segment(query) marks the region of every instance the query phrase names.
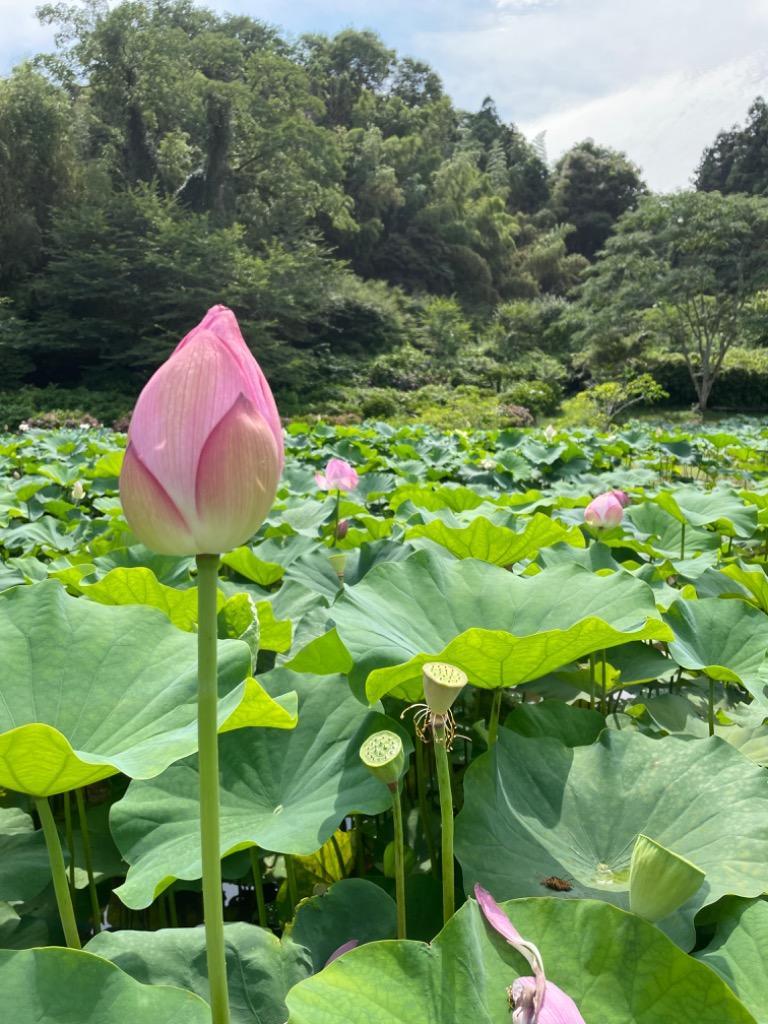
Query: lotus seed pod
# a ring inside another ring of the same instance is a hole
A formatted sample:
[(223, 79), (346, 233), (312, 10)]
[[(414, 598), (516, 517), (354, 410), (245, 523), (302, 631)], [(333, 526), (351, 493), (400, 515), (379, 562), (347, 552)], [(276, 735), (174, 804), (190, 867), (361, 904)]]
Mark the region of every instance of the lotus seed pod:
[(347, 557), (347, 552), (336, 552), (329, 555), (329, 561), (332, 568), (338, 577), (340, 584), (343, 584), (345, 573), (345, 568)]
[(438, 715), (446, 715), (468, 681), (467, 675), (460, 669), (449, 663), (427, 663), (422, 666), (424, 694), (427, 705), (432, 713)]
[(386, 729), (373, 734), (364, 742), (360, 748), (359, 754), (362, 761), (372, 774), (385, 783), (390, 789), (394, 789), (397, 785), (405, 767), (405, 755), (402, 740), (397, 734)]
[(705, 873), (691, 862), (644, 835), (639, 833), (632, 854), (630, 873), (630, 908), (632, 912), (652, 922), (657, 922), (675, 911), (697, 892), (705, 878)]

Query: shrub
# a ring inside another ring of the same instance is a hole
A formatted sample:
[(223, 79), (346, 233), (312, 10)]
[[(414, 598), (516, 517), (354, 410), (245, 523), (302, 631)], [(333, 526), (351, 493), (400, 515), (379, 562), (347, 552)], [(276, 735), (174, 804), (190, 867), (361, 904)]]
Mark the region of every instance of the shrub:
[(499, 418), (501, 426), (508, 427), (525, 427), (534, 425), (535, 419), (530, 410), (523, 406), (514, 404), (503, 404), (499, 406)]
[(537, 416), (553, 414), (557, 411), (562, 395), (559, 385), (538, 380), (524, 381), (517, 382), (505, 390), (501, 397), (503, 404), (522, 406)]
[[(768, 349), (747, 349), (734, 347), (727, 353), (721, 373), (714, 385), (709, 404), (710, 408), (737, 411), (763, 411), (768, 409)], [(644, 366), (668, 393), (670, 397), (663, 403), (667, 406), (689, 406), (695, 402), (696, 396), (684, 358), (681, 354), (656, 352), (651, 355)]]
[(372, 392), (365, 398), (361, 404), (361, 411), (364, 418), (371, 419), (384, 419), (396, 416), (398, 412), (398, 404), (395, 398), (391, 395), (383, 391), (379, 392)]
[(43, 388), (28, 386), (13, 390), (0, 391), (0, 429), (16, 429), (21, 422), (37, 422), (44, 414), (55, 413), (57, 418), (77, 420), (77, 424), (91, 420), (111, 425), (124, 418), (130, 413), (135, 397), (112, 391), (92, 391), (82, 388), (68, 389), (49, 385)]

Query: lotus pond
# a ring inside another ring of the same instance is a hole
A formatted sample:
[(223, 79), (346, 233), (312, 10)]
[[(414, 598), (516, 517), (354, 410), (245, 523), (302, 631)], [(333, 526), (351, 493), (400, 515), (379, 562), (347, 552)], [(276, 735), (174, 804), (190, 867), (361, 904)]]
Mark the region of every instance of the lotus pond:
[[(232, 1024), (490, 1024), (537, 1019), (513, 993), (540, 966), (588, 1024), (768, 1023), (768, 428), (736, 420), (708, 431), (631, 425), (608, 434), (532, 430), (442, 434), (424, 427), (290, 425), (278, 501), (256, 538), (223, 557), (218, 582), (218, 703), (223, 894)], [(108, 431), (80, 429), (0, 436), (0, 994), (12, 1024), (210, 1024), (202, 916), (196, 721), (197, 597), (194, 559), (155, 555), (134, 541), (116, 493), (126, 439)], [(617, 526), (585, 523), (585, 507), (614, 488), (630, 497)], [(332, 457), (352, 464), (360, 477), (343, 493), (314, 478)], [(539, 1024), (580, 1019), (556, 1013), (547, 995)], [(62, 896), (73, 899), (74, 920), (60, 918)]]

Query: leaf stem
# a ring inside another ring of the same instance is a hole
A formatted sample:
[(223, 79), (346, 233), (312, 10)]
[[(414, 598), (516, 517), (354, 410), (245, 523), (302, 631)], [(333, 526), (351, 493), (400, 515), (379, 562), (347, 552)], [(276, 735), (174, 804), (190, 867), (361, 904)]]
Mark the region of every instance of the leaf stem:
[(589, 657), (590, 681), (590, 709), (594, 710), (595, 706), (595, 687), (596, 683), (595, 674), (595, 658), (594, 654), (590, 654)]
[(602, 686), (601, 707), (601, 711), (603, 714), (607, 714), (607, 668), (606, 651), (604, 648), (601, 653), (602, 675)]
[(404, 831), (399, 782), (391, 787), (394, 825), (395, 871), (397, 918), (397, 939), (406, 939), (406, 905), (405, 882)]
[(292, 912), (292, 916), (298, 902), (298, 886), (297, 882), (295, 864), (292, 856), (286, 853), (284, 857), (289, 898)]
[(454, 912), (454, 835), (453, 802), (451, 783), (451, 774), (448, 756), (445, 725), (436, 723), (433, 727), (434, 743), (441, 814), (442, 855), (441, 860), (444, 923), (448, 922)]
[(714, 690), (715, 688), (715, 683), (714, 679), (710, 678), (709, 683), (708, 714), (708, 726), (709, 736), (714, 736), (715, 732)]
[(68, 790), (63, 794), (64, 798), (65, 833), (69, 858), (69, 885), (73, 898), (76, 890), (75, 883), (75, 857), (74, 838), (71, 809), (71, 795)]
[(47, 797), (36, 797), (35, 804), (46, 843), (57, 905), (66, 943), (70, 948), (81, 949), (80, 942), (61, 844), (58, 832)]
[(497, 739), (502, 697), (502, 690), (499, 686), (494, 692), (489, 718), (488, 729), (488, 748), (494, 745)]
[(268, 928), (268, 923), (262, 875), (261, 864), (256, 847), (251, 846), (249, 849), (250, 860), (257, 906), (259, 925), (264, 928)]
[(437, 857), (432, 826), (432, 820), (428, 797), (428, 791), (427, 773), (425, 760), (428, 755), (428, 748), (417, 737), (415, 744), (415, 755), (417, 786), (418, 801), (422, 827), (425, 835), (433, 877), (437, 875)]
[(219, 823), (219, 783), (217, 713), (218, 691), (217, 656), (217, 587), (219, 555), (201, 554), (196, 557), (198, 575), (198, 729), (200, 808), (200, 829), (202, 864), (202, 888), (212, 1024), (229, 1024), (230, 1018), (225, 954)]
[(98, 934), (101, 930), (101, 909), (99, 903), (98, 894), (94, 878), (93, 864), (89, 828), (87, 820), (85, 802), (82, 788), (77, 788), (75, 792), (80, 828), (84, 860), (87, 874), (93, 924), (94, 934)]
[(680, 558), (682, 561), (685, 557), (685, 543), (686, 525), (684, 521), (681, 525), (681, 537)]

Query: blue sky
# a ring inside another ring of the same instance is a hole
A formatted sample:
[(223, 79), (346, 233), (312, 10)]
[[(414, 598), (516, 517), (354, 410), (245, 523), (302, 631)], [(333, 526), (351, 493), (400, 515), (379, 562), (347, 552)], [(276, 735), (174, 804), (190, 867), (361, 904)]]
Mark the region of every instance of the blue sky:
[[(451, 96), (462, 106), (473, 109), (490, 93), (506, 119), (515, 121), (530, 136), (545, 130), (548, 154), (553, 159), (574, 142), (589, 137), (624, 150), (641, 166), (651, 186), (663, 190), (687, 186), (702, 150), (720, 128), (742, 120), (754, 95), (768, 91), (768, 0), (548, 0), (281, 0), (209, 0), (207, 7), (246, 13), (283, 27), (289, 33), (320, 31), (331, 33), (345, 27), (372, 28), (401, 53), (428, 60), (441, 75)], [(6, 73), (16, 61), (51, 45), (51, 33), (35, 23), (36, 0), (0, 0), (0, 73)]]

